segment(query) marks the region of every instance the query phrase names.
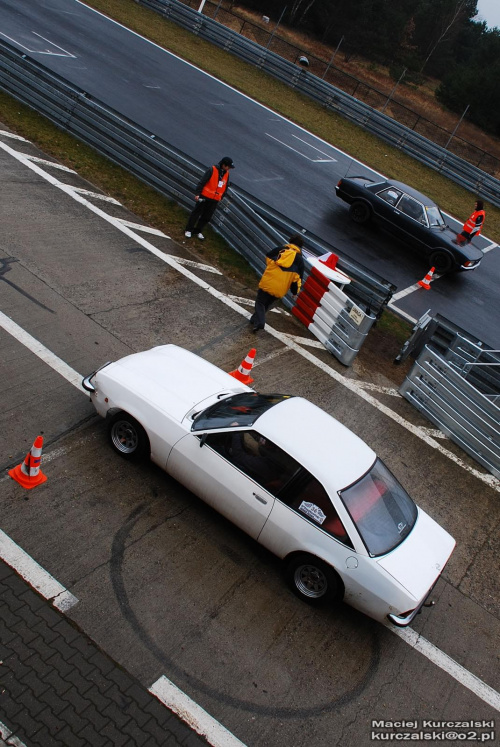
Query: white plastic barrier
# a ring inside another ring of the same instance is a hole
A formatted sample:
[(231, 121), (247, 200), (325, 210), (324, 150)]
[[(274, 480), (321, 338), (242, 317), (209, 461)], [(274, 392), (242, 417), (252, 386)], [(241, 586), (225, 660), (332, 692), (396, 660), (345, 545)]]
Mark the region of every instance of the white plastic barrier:
[(337, 359), (345, 365), (351, 365), (376, 317), (357, 306), (342, 290), (344, 286), (350, 283), (350, 278), (336, 268), (337, 258), (335, 254), (329, 253), (320, 258), (305, 258), (311, 269), (294, 306), (291, 311)]

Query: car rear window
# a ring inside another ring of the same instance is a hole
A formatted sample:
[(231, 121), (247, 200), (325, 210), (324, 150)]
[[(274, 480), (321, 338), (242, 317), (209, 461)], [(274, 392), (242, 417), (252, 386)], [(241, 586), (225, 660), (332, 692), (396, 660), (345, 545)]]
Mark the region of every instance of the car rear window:
[(212, 405), (195, 416), (194, 423), (192, 427), (193, 431), (206, 430), (229, 427), (248, 427), (253, 425), (259, 416), (275, 405), (289, 398), (293, 395), (273, 394), (264, 395), (253, 392), (245, 392), (224, 399)]
[(340, 496), (360, 534), (370, 556), (377, 556), (385, 554), (399, 545), (410, 533), (416, 521), (418, 511), (417, 506), (381, 460), (377, 459), (372, 467), (359, 481), (339, 492)]

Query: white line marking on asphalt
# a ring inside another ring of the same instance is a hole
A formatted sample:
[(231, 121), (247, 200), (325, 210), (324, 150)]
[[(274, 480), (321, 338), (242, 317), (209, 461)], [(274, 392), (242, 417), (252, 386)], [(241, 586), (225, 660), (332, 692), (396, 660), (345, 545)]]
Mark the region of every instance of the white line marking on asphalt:
[(10, 747), (26, 747), (25, 743), (21, 741), (16, 737), (11, 735), (14, 733), (4, 724), (0, 720), (0, 738)]
[(48, 166), (56, 169), (70, 173), (76, 174), (77, 172), (70, 168), (62, 164), (56, 162), (48, 161), (47, 159), (43, 159), (38, 157), (26, 154), (25, 157), (29, 160), (33, 162)]
[(77, 603), (78, 599), (74, 596), (50, 574), (43, 568), (5, 533), (0, 529), (0, 558), (11, 567), (47, 600), (53, 600), (54, 607), (63, 602), (65, 610)]
[(0, 327), (10, 334), (78, 389), (83, 393), (82, 383), (82, 376), (49, 350), (40, 342), (33, 337), (11, 319), (0, 311)]
[(121, 203), (113, 197), (82, 188), (68, 185), (64, 185), (68, 194), (72, 191), (79, 194), (97, 199), (102, 201), (121, 206)]
[(432, 662), (450, 675), (456, 680), (486, 703), (490, 705), (500, 712), (500, 693), (496, 691), (451, 658), (414, 630), (410, 628), (397, 628), (386, 623), (386, 627), (417, 651), (421, 653)]
[(181, 690), (174, 685), (167, 677), (161, 676), (148, 690), (167, 707), (174, 712), (193, 729), (207, 740), (212, 747), (246, 747), (242, 742), (211, 716), (200, 706)]
[(10, 132), (4, 130), (0, 130), (0, 136), (8, 137), (9, 138), (14, 139), (25, 142), (31, 142), (26, 139), (25, 138)]
[[(293, 341), (291, 337), (266, 325), (267, 332), (325, 373), (338, 383), (360, 397), (401, 426), (462, 468), (500, 494), (500, 480), (490, 474), (486, 474), (469, 465), (444, 447), (420, 428), (410, 423), (387, 407), (359, 386), (357, 382), (344, 377), (311, 353)], [(218, 300), (247, 319), (252, 315), (224, 293), (216, 289), (177, 262), (176, 258), (162, 252), (145, 239), (124, 226), (115, 218), (109, 215), (83, 197), (70, 187), (60, 182), (53, 176), (32, 163), (5, 143), (0, 142), (0, 148), (4, 150), (58, 188), (121, 231)]]
[[(255, 303), (255, 299), (248, 298), (232, 295), (226, 296), (233, 301), (244, 306), (248, 306), (253, 307)], [(280, 314), (284, 314), (288, 313), (282, 309), (276, 308), (271, 308), (270, 311), (272, 313)]]
[(176, 261), (181, 264), (195, 268), (209, 273), (214, 274), (221, 276), (224, 274), (218, 270), (218, 269), (212, 266), (184, 258), (176, 257)]
[[(42, 39), (57, 49), (61, 50), (64, 54), (63, 55), (49, 51), (49, 50), (45, 53), (57, 56), (67, 56), (75, 59), (75, 56), (50, 40), (44, 37), (40, 34), (36, 32), (31, 32), (36, 36)], [(30, 50), (35, 52), (37, 50)]]
[[(264, 133), (269, 137), (299, 155), (312, 162), (317, 162), (321, 159), (312, 158), (307, 155), (299, 150), (286, 143), (274, 136), (269, 133)], [(336, 159), (327, 159), (333, 161)], [(314, 146), (310, 146), (311, 148)], [(304, 142), (306, 141), (301, 141)]]
[[(364, 391), (356, 382), (346, 379), (293, 341), (290, 336), (279, 332), (268, 325), (268, 333), (283, 343), (289, 350), (293, 350), (332, 378), (338, 383), (356, 394), (423, 441), (487, 484), (496, 491), (500, 493), (500, 482), (491, 475), (482, 474), (445, 449), (427, 434), (426, 430), (412, 425)], [(91, 203), (44, 171), (8, 146), (0, 142), (0, 147), (55, 186), (60, 189), (130, 237), (138, 242), (156, 256), (233, 310), (249, 319), (249, 313), (222, 293), (214, 288), (180, 265), (175, 258), (165, 254), (123, 225), (116, 219), (108, 215)], [(427, 657), (431, 647), (436, 652), (442, 653), (442, 662), (449, 662), (450, 666), (445, 670), (453, 677), (460, 677), (457, 681), (462, 682), (463, 672), (468, 672), (429, 642), (429, 647), (414, 644), (414, 648)], [(12, 334), (15, 328), (21, 331), (28, 341), (33, 341), (40, 347), (42, 354), (47, 350), (11, 320), (0, 312), (0, 322), (6, 319), (7, 325), (3, 327)], [(485, 687), (477, 693), (482, 698), (481, 692), (488, 696), (496, 692), (469, 672), (472, 681), (476, 681)], [(412, 645), (410, 634), (406, 637), (401, 635), (402, 639)], [(75, 384), (83, 392), (80, 384)], [(69, 371), (76, 373), (64, 364)], [(200, 707), (193, 702), (193, 707)]]
[(158, 236), (163, 238), (170, 239), (170, 237), (163, 233), (161, 230), (153, 228), (153, 227), (128, 221), (124, 219), (118, 218), (119, 222), (133, 230), (141, 231), (142, 232), (147, 233)]
[(337, 160), (328, 154), (322, 151), (305, 140), (292, 133), (292, 136), (309, 147), (325, 156), (325, 159), (312, 159), (316, 162), (337, 162)]
[(498, 244), (492, 241), (487, 247), (482, 250), (483, 252), (483, 254), (485, 254), (492, 250), (496, 248), (498, 248)]

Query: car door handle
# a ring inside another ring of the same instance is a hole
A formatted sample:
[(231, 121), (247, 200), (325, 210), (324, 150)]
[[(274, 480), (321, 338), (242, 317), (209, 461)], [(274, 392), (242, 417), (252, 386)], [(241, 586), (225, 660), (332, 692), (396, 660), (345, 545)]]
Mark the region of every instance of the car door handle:
[(265, 505), (268, 503), (268, 500), (262, 497), (254, 492), (253, 495), (258, 501)]

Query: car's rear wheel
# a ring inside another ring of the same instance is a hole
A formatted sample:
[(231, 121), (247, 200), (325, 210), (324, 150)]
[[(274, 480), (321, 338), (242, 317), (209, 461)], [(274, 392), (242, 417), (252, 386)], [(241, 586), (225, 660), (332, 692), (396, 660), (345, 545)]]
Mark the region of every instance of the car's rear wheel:
[(441, 273), (445, 273), (449, 272), (453, 269), (455, 265), (455, 261), (452, 255), (446, 250), (437, 250), (432, 252), (429, 258), (431, 266), (435, 267), (436, 272)]
[(342, 584), (336, 572), (327, 564), (311, 555), (305, 554), (298, 554), (289, 559), (285, 567), (285, 578), (293, 593), (305, 602), (314, 605), (320, 605), (339, 600), (342, 595)]
[(131, 416), (124, 412), (120, 412), (112, 416), (108, 424), (108, 432), (111, 444), (114, 450), (124, 458), (131, 460), (141, 460), (149, 456), (150, 450), (150, 446), (148, 437), (143, 427)]
[(349, 210), (349, 214), (351, 218), (354, 222), (358, 224), (362, 224), (368, 222), (371, 216), (371, 211), (369, 207), (366, 203), (360, 201), (356, 201), (351, 204)]

